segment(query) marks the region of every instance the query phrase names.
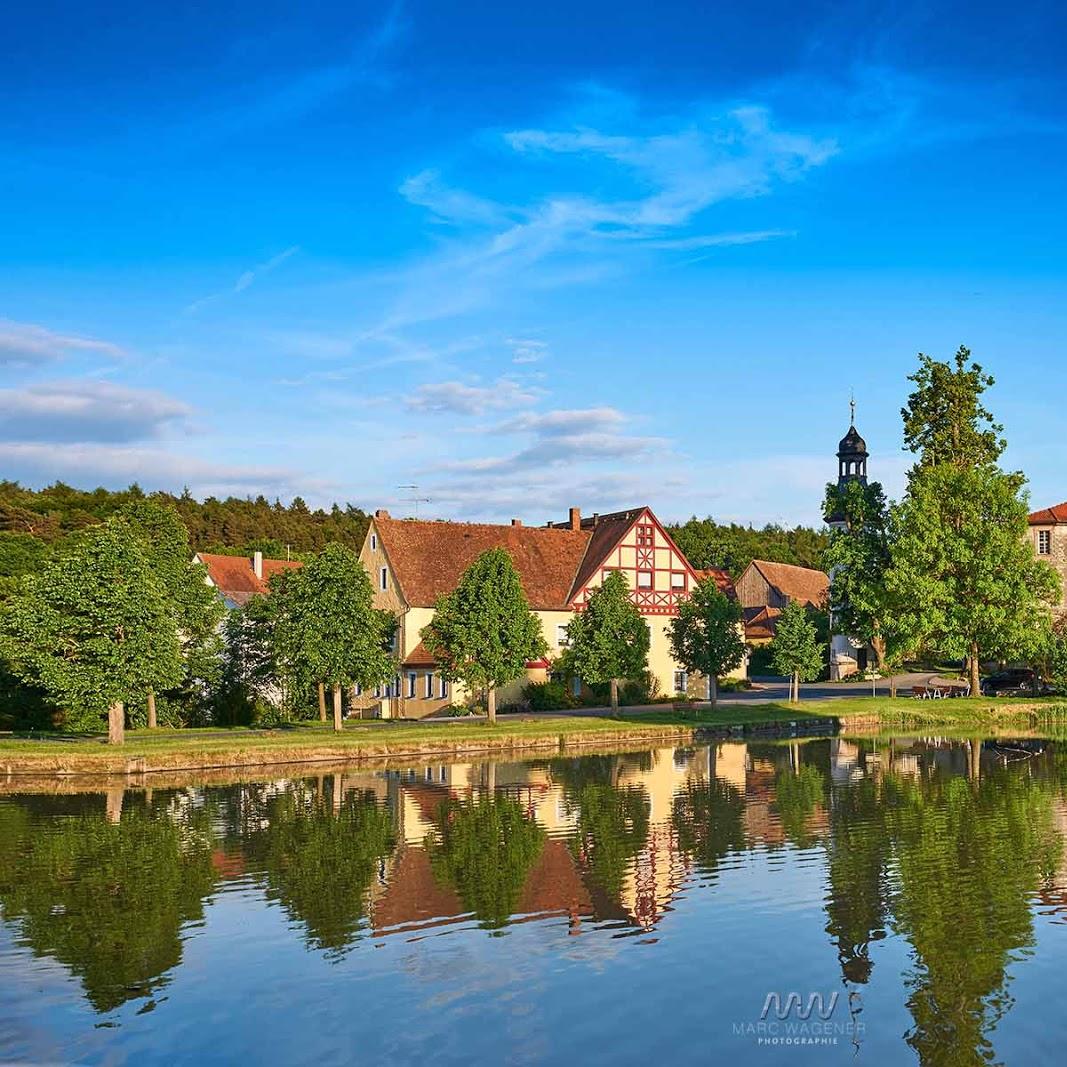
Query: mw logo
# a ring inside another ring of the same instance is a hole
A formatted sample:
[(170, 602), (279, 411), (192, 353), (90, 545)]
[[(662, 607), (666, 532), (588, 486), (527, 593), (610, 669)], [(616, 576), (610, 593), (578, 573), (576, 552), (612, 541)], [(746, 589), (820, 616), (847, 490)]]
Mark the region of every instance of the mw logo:
[(827, 1020), (833, 1015), (840, 992), (834, 991), (825, 1003), (821, 993), (809, 993), (806, 1007), (799, 992), (786, 993), (784, 1005), (780, 993), (772, 992), (767, 994), (760, 1017), (761, 1020), (766, 1020), (773, 1006), (776, 1017), (780, 1020), (788, 1019), (794, 1011), (799, 1019), (808, 1020), (815, 1009), (820, 1019)]

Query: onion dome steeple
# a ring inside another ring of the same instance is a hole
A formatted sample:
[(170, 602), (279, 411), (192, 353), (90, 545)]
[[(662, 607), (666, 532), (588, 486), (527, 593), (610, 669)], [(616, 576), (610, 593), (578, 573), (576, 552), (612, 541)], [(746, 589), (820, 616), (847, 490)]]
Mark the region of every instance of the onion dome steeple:
[(867, 460), (869, 455), (865, 441), (855, 428), (855, 402), (853, 397), (850, 401), (850, 425), (846, 434), (839, 443), (837, 454), (839, 465), (838, 486), (843, 487), (848, 481), (857, 480), (863, 485), (867, 485)]

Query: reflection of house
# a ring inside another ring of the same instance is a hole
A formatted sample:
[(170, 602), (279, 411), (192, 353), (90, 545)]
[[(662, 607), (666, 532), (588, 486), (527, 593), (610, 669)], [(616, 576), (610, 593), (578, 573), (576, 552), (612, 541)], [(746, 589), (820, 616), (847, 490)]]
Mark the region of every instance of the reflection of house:
[(1032, 513), (1029, 517), (1030, 534), (1034, 550), (1038, 558), (1050, 564), (1058, 572), (1061, 582), (1061, 597), (1053, 609), (1058, 616), (1067, 615), (1067, 502)]
[(227, 608), (243, 607), (253, 595), (267, 593), (269, 589), (269, 580), (276, 573), (301, 567), (301, 562), (265, 559), (259, 550), (252, 557), (199, 553), (194, 556), (194, 562), (202, 563), (206, 567), (208, 584), (217, 589)]
[[(421, 640), (421, 631), (432, 620), (436, 599), (454, 589), (466, 568), (482, 553), (492, 548), (505, 548), (514, 563), (530, 606), (540, 619), (549, 652), (545, 660), (527, 664), (527, 680), (544, 681), (566, 640), (565, 626), (607, 574), (618, 570), (628, 578), (632, 599), (647, 620), (651, 636), (649, 667), (664, 692), (686, 691), (696, 696), (705, 695), (706, 679), (688, 677), (671, 658), (666, 629), (678, 603), (705, 574), (694, 570), (650, 510), (643, 507), (583, 519), (578, 508), (572, 508), (567, 522), (537, 527), (524, 526), (519, 520), (500, 525), (394, 519), (380, 509), (373, 517), (360, 555), (376, 590), (376, 605), (399, 615), (398, 637), (402, 674), (385, 694), (363, 696), (364, 706), (372, 706), (383, 696), (392, 697), (401, 717), (422, 717), (456, 701), (470, 699), (469, 694), (451, 692)], [(521, 685), (515, 685), (498, 695), (501, 702), (517, 699)], [(710, 575), (721, 587), (730, 581), (721, 571)]]

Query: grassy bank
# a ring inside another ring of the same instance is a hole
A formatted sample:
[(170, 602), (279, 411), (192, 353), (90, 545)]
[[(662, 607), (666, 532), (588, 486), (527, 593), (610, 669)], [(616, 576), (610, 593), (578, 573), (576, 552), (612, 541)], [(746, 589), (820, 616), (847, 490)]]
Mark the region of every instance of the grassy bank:
[(351, 723), (339, 734), (317, 723), (276, 730), (222, 729), (128, 731), (124, 746), (108, 746), (100, 738), (33, 739), (13, 738), (0, 740), (0, 774), (119, 774), (312, 762), (341, 762), (373, 758), (418, 756), (450, 759), (497, 751), (503, 755), (566, 750), (619, 742), (640, 742), (652, 745), (690, 741), (693, 729), (680, 721), (673, 724), (588, 717), (544, 718), (500, 721), (497, 725), (459, 720), (444, 723), (392, 722)]
[(705, 704), (689, 709), (666, 706), (624, 710), (617, 720), (604, 713), (508, 717), (492, 726), (482, 721), (348, 723), (340, 734), (317, 722), (273, 730), (230, 728), (185, 730), (129, 731), (122, 747), (107, 746), (100, 738), (0, 738), (0, 774), (120, 774), (368, 760), (418, 758), (463, 759), (494, 752), (505, 758), (625, 743), (655, 746), (691, 742), (695, 731), (708, 729), (758, 731), (762, 727), (830, 728), (849, 733), (915, 732), (927, 729), (997, 731), (1007, 727), (1067, 729), (1067, 703), (1061, 697), (1031, 700), (975, 698), (933, 701), (880, 697), (816, 699), (793, 705), (784, 702), (720, 705), (714, 712)]

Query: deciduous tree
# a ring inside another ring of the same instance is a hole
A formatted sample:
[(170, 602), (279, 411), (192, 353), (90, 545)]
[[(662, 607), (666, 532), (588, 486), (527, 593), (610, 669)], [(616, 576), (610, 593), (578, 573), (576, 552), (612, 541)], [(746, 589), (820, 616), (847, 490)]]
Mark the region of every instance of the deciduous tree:
[(35, 574), (23, 577), (18, 592), (7, 602), (0, 620), (0, 645), (17, 676), (40, 687), (66, 712), (68, 724), (75, 729), (94, 729), (106, 711), (109, 721), (109, 741), (120, 744), (124, 738), (125, 705), (150, 690), (170, 689), (182, 679), (182, 663), (179, 642), (165, 587), (145, 554), (141, 539), (126, 520), (116, 517), (85, 531), (62, 553)]
[(690, 596), (679, 601), (677, 616), (671, 620), (668, 633), (673, 656), (688, 672), (698, 672), (709, 679), (711, 706), (715, 709), (718, 693), (718, 679), (740, 665), (744, 661), (745, 645), (741, 628), (742, 610), (740, 603), (722, 592), (712, 578), (698, 583)]
[(290, 678), (323, 683), (332, 689), (334, 730), (342, 730), (342, 687), (354, 684), (367, 688), (381, 683), (393, 675), (396, 667), (385, 644), (392, 622), (390, 615), (374, 608), (372, 587), (365, 569), (352, 549), (334, 542), (298, 570), (289, 571), (281, 581), (271, 581), (274, 620), (272, 630), (276, 662)]
[(810, 681), (817, 677), (822, 668), (822, 653), (819, 645), (816, 625), (805, 608), (793, 600), (783, 609), (777, 620), (775, 636), (771, 644), (772, 662), (776, 671), (790, 677), (790, 702), (799, 702), (799, 685), (801, 681)]
[(523, 676), (527, 662), (542, 657), (547, 650), (539, 619), (531, 611), (518, 574), (510, 557), (503, 548), (485, 551), (466, 569), (455, 590), (437, 600), (434, 618), (421, 634), (424, 643), (437, 662), (441, 673), (449, 681), (463, 683), (471, 692), (485, 687), (489, 722), (496, 721), (496, 687)]
[(613, 713), (618, 714), (618, 680), (636, 679), (646, 670), (650, 639), (648, 626), (630, 597), (626, 577), (617, 570), (607, 575), (602, 584), (591, 593), (583, 610), (575, 614), (566, 627), (568, 645), (561, 659), (560, 666), (564, 671), (590, 683), (610, 683), (610, 700)]

